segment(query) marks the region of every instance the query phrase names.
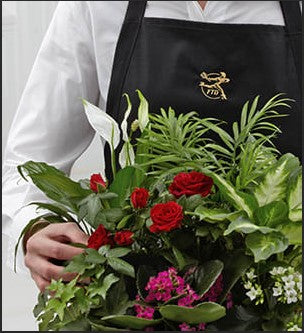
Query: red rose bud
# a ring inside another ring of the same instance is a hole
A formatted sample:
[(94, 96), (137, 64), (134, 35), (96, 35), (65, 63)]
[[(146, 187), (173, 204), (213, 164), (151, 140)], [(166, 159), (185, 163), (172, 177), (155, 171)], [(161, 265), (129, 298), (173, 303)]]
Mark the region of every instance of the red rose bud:
[(98, 250), (101, 246), (109, 244), (109, 245), (113, 245), (113, 241), (111, 238), (109, 231), (105, 229), (105, 228), (102, 224), (98, 226), (98, 227), (94, 232), (89, 238), (87, 247), (90, 248)]
[(199, 194), (203, 197), (205, 197), (210, 194), (213, 183), (213, 179), (200, 172), (192, 171), (188, 173), (180, 173), (174, 177), (173, 181), (169, 187), (169, 192), (177, 198), (179, 198), (183, 195), (188, 196)]
[(123, 246), (131, 245), (133, 242), (133, 237), (134, 233), (128, 230), (124, 230), (126, 231), (119, 231), (115, 233), (114, 240), (116, 244)]
[(150, 212), (150, 216), (153, 223), (150, 227), (150, 231), (154, 233), (167, 232), (180, 227), (184, 216), (182, 207), (174, 201), (169, 202), (157, 204), (153, 206)]
[(143, 208), (147, 206), (148, 201), (149, 197), (149, 193), (147, 189), (143, 188), (135, 188), (131, 195), (131, 202), (134, 208), (137, 209)]
[(91, 190), (97, 193), (98, 193), (98, 185), (102, 186), (102, 187), (106, 188), (106, 183), (102, 177), (100, 173), (98, 174), (92, 174), (90, 180), (90, 186)]

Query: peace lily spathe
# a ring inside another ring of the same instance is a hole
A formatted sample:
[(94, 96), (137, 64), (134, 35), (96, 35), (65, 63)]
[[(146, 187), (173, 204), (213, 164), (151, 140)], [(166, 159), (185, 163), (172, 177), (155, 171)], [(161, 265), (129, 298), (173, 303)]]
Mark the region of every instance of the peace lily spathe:
[[(131, 145), (130, 138), (128, 135), (128, 125), (127, 121), (132, 109), (132, 106), (128, 95), (124, 94), (127, 100), (127, 109), (125, 113), (124, 118), (121, 124), (121, 132), (118, 123), (110, 116), (106, 112), (87, 101), (83, 99), (83, 102), (87, 118), (91, 125), (95, 130), (110, 146), (112, 155), (113, 155), (114, 151), (119, 145), (121, 133), (124, 144), (120, 153), (119, 154), (119, 162), (122, 168), (128, 165), (134, 165), (135, 156), (133, 146)], [(142, 133), (149, 121), (148, 102), (139, 90), (136, 90), (140, 100), (140, 104), (138, 110), (138, 121), (140, 130)]]

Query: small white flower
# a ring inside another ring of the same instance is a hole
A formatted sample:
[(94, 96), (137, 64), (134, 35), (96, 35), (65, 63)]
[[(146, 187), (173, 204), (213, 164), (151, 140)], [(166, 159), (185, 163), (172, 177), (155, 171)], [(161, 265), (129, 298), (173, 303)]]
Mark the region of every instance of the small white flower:
[(256, 299), (257, 295), (258, 297), (259, 292), (253, 287), (245, 294), (250, 298), (251, 301), (255, 299)]
[(270, 272), (271, 275), (283, 275), (287, 270), (287, 269), (280, 266), (278, 267), (274, 267)]
[(286, 331), (302, 331), (302, 329), (297, 325), (295, 325), (291, 327)]
[(283, 282), (285, 282), (287, 284), (291, 282), (294, 282), (294, 276), (291, 274), (287, 276), (283, 276), (282, 278)]
[(298, 282), (297, 285), (298, 290), (302, 293), (302, 282)]
[(252, 280), (256, 277), (257, 277), (254, 273), (254, 269), (251, 269), (250, 271), (246, 273), (247, 278), (250, 280)]
[(286, 290), (290, 290), (294, 289), (295, 285), (296, 285), (294, 281), (290, 281), (290, 282), (285, 283), (284, 288)]
[(298, 300), (296, 291), (292, 290), (287, 292), (286, 291), (287, 303), (287, 304), (296, 303)]
[(273, 291), (273, 296), (280, 296), (282, 293), (282, 287), (280, 286), (279, 285), (276, 289), (274, 286)]

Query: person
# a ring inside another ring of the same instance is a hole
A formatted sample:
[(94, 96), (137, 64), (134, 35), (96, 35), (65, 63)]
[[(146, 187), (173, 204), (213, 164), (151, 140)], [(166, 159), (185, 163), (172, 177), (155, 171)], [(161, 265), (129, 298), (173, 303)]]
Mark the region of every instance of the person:
[[(277, 142), (282, 152), (289, 151), (299, 156), (301, 138), (300, 87), (301, 59), (300, 51), (301, 17), (299, 2), (294, 1), (74, 1), (61, 1), (58, 5), (37, 57), (19, 105), (9, 136), (4, 163), (3, 182), (3, 230), (10, 238), (14, 245), (24, 225), (37, 214), (32, 206), (23, 207), (30, 202), (47, 200), (29, 183), (21, 182), (16, 167), (28, 160), (43, 161), (69, 173), (74, 162), (86, 149), (94, 137), (94, 132), (87, 121), (79, 96), (105, 110), (118, 121), (122, 121), (126, 105), (122, 95), (128, 92), (132, 101), (136, 100), (135, 90), (139, 88), (150, 102), (150, 112), (158, 112), (159, 108), (172, 106), (177, 113), (197, 110), (200, 116), (224, 119), (230, 124), (238, 118), (245, 101), (261, 94), (261, 103), (281, 91), (296, 101), (289, 116), (280, 122), (283, 134)], [(18, 269), (24, 271), (27, 267), (40, 290), (44, 290), (52, 278), (71, 279), (71, 274), (62, 274), (62, 267), (55, 264), (53, 259), (67, 260), (83, 250), (67, 245), (68, 241), (86, 243), (88, 238), (72, 223), (47, 225), (42, 220), (24, 238), (24, 253), (18, 252)], [(108, 155), (107, 150), (105, 155), (106, 167)]]

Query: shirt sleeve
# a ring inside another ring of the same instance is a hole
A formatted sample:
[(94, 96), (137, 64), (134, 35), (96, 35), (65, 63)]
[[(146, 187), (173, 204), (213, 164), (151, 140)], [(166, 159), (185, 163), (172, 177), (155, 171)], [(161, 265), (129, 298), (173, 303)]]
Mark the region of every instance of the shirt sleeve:
[[(95, 133), (86, 118), (81, 99), (84, 98), (93, 103), (98, 105), (99, 92), (89, 8), (86, 1), (63, 1), (58, 4), (48, 30), (44, 38), (22, 96), (10, 131), (4, 158), (2, 191), (3, 201), (3, 233), (9, 237), (8, 265), (13, 268), (14, 247), (21, 232), (29, 220), (37, 216), (35, 207), (26, 205), (34, 201), (47, 201), (46, 197), (29, 182), (22, 180), (17, 171), (17, 166), (29, 160), (42, 161), (50, 164), (69, 174), (74, 162), (84, 152), (91, 142)], [(23, 257), (22, 246), (20, 246), (17, 257), (17, 271), (25, 273), (27, 270), (23, 263)]]

